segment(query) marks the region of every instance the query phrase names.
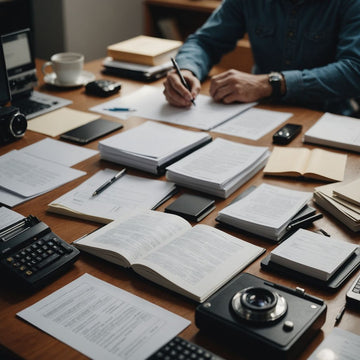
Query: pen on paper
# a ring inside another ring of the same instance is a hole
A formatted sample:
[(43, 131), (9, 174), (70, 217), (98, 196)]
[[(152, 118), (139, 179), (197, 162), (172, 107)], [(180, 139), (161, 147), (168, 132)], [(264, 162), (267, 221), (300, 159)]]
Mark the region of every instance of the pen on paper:
[(105, 108), (104, 110), (108, 111), (121, 112), (132, 112), (137, 110), (132, 108), (126, 108), (114, 107), (112, 108)]
[[(179, 77), (181, 82), (187, 90), (188, 89), (191, 93), (191, 90), (188, 84), (184, 78), (176, 61), (174, 58), (171, 58), (171, 60), (176, 71)], [(196, 105), (194, 99), (194, 98), (190, 99), (194, 106)]]
[(311, 224), (314, 221), (319, 219), (323, 217), (323, 213), (319, 213), (299, 221), (295, 222), (289, 224), (286, 229), (287, 231), (291, 230), (307, 225)]
[(335, 319), (335, 324), (338, 324), (342, 318), (344, 314), (346, 309), (346, 305), (344, 305), (340, 310)]
[(126, 169), (125, 167), (124, 169), (123, 169), (110, 179), (107, 181), (94, 191), (92, 195), (93, 197), (101, 193), (102, 192), (117, 180), (125, 173)]

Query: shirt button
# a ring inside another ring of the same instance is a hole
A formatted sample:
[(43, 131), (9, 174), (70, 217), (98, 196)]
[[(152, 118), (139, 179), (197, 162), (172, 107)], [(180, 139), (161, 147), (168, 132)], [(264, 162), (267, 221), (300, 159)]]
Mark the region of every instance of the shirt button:
[(289, 31), (288, 33), (288, 37), (291, 38), (293, 38), (295, 34), (293, 31)]
[(292, 64), (291, 63), (291, 60), (287, 59), (286, 61), (285, 59), (285, 64), (288, 65)]

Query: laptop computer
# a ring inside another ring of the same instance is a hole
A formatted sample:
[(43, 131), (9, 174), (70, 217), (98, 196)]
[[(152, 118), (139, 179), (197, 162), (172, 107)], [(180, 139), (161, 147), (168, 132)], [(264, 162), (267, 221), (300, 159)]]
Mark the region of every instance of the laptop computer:
[(20, 112), (24, 114), (28, 120), (38, 116), (68, 105), (73, 102), (63, 98), (42, 93), (34, 90), (38, 83), (36, 72), (35, 60), (34, 60), (30, 29), (22, 29), (22, 30), (1, 36), (3, 47), (12, 101), (12, 105), (19, 108)]

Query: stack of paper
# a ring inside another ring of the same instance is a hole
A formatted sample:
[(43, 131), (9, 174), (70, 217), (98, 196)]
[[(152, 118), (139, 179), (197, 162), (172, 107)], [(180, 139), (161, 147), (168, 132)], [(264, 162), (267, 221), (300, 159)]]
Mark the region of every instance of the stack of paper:
[(343, 264), (352, 256), (360, 246), (332, 238), (303, 229), (299, 230), (278, 246), (271, 252), (270, 261), (296, 271), (315, 278), (326, 281), (330, 279)]
[(246, 196), (234, 202), (219, 212), (217, 220), (221, 222), (252, 233), (277, 241), (285, 234), (292, 219), (307, 203), (311, 198), (311, 193), (293, 190), (265, 184), (262, 184)]
[(91, 196), (95, 189), (113, 177), (118, 172), (114, 170), (106, 169), (98, 172), (86, 181), (74, 189), (48, 204), (48, 210), (53, 212), (102, 223), (107, 223), (136, 211), (156, 208), (164, 201), (174, 194), (176, 189), (173, 183), (157, 180), (138, 177), (129, 175), (125, 175), (115, 182), (109, 187), (95, 197)]
[(343, 149), (360, 152), (360, 120), (355, 118), (327, 113), (326, 113), (304, 134), (304, 142), (308, 142), (327, 146), (331, 146)]
[(268, 147), (250, 146), (218, 138), (211, 143), (175, 163), (167, 168), (166, 176), (169, 180), (186, 187), (224, 198), (226, 198), (252, 177), (264, 166), (269, 154)]
[(185, 130), (162, 124), (150, 122), (147, 122), (139, 126), (111, 137), (99, 142), (99, 150), (103, 159), (111, 161), (156, 174), (160, 174), (164, 171), (166, 166), (204, 145), (212, 140), (211, 136), (207, 133)]
[(340, 221), (353, 231), (360, 231), (360, 178), (350, 182), (343, 182), (316, 187), (314, 191), (314, 198), (315, 202), (337, 218)]

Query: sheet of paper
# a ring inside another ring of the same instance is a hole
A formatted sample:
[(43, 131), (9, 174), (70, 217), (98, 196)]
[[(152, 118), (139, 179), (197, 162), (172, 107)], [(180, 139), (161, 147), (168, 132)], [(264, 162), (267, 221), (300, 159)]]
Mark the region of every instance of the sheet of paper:
[(254, 140), (258, 140), (266, 134), (272, 131), (294, 114), (291, 113), (274, 111), (252, 108), (234, 117), (230, 120), (212, 129), (213, 132), (226, 134)]
[(360, 336), (351, 332), (335, 327), (324, 339), (311, 355), (308, 360), (351, 360), (358, 360), (360, 351)]
[(68, 108), (62, 108), (43, 115), (42, 115), (33, 119), (28, 122), (28, 130), (30, 130), (50, 136), (54, 137), (64, 133), (65, 132), (99, 118), (99, 115), (94, 114)]
[(90, 149), (83, 147), (78, 146), (61, 141), (49, 138), (44, 139), (26, 147), (22, 148), (20, 151), (26, 152), (26, 153), (39, 158), (51, 161), (67, 166), (72, 166), (78, 163), (99, 153), (97, 150)]
[[(161, 87), (149, 86), (143, 86), (142, 88), (129, 95), (122, 97), (122, 96), (91, 108), (89, 110), (104, 114), (117, 117), (122, 119), (126, 119), (130, 116), (137, 116), (155, 120), (207, 130), (211, 129), (225, 121), (255, 105), (257, 103), (239, 104), (223, 104), (214, 102), (211, 97), (199, 94), (196, 100), (196, 105), (189, 108), (179, 108), (169, 105), (163, 94), (163, 90)], [(115, 108), (131, 108), (136, 110), (132, 112), (116, 111), (106, 110)]]
[(0, 186), (4, 189), (24, 197), (28, 197), (44, 193), (86, 174), (85, 172), (68, 167), (49, 161), (37, 158), (18, 150), (14, 150), (0, 157)]
[(0, 207), (0, 229), (2, 229), (14, 223), (15, 222), (20, 220), (24, 218), (22, 215), (5, 207), (1, 206)]
[(80, 214), (85, 214), (109, 220), (107, 222), (123, 216), (127, 215), (134, 211), (141, 209), (151, 209), (176, 188), (174, 183), (128, 175), (123, 176), (108, 188), (93, 198), (92, 193), (101, 185), (114, 176), (118, 172), (110, 169), (106, 169), (98, 172), (79, 186), (55, 200), (50, 205), (69, 209)]
[(94, 277), (88, 274), (84, 275), (31, 306), (21, 311), (16, 315), (94, 360), (132, 360), (145, 359), (189, 325), (189, 321), (160, 307)]

